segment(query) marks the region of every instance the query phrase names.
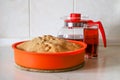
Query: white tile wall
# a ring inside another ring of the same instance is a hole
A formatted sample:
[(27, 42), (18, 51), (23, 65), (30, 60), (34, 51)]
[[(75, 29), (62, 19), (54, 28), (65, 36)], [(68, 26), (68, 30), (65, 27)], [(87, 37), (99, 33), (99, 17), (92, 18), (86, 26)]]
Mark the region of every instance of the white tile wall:
[(12, 38), (15, 37), (13, 38), (18, 37), (27, 37), (29, 34), (29, 29), (27, 28), (29, 28), (28, 24), (29, 26), (28, 19), (29, 19), (28, 16), (28, 0), (0, 0), (0, 37), (6, 38), (10, 38), (8, 37)]
[[(102, 21), (103, 24), (105, 29), (108, 41), (119, 42), (120, 42), (120, 35), (119, 37), (120, 31), (120, 15), (119, 17), (120, 11), (120, 0), (90, 0), (92, 1), (86, 0), (0, 0), (0, 37), (3, 38), (14, 38), (29, 37), (30, 34), (30, 37), (34, 37), (40, 35), (47, 34), (56, 35), (59, 30), (63, 25), (63, 20), (60, 19), (60, 17), (62, 17), (66, 15), (70, 15), (68, 14), (74, 11), (73, 10), (76, 12), (82, 13), (84, 15), (88, 15), (90, 19), (97, 20), (95, 21), (99, 20)], [(73, 5), (73, 1), (75, 2), (74, 7)]]
[(68, 15), (71, 11), (72, 13), (73, 8), (73, 4), (72, 2), (74, 1), (70, 0), (31, 0), (30, 5), (31, 5), (30, 9), (31, 7), (31, 12), (30, 17), (31, 15), (30, 23), (31, 27), (30, 25), (31, 29), (31, 36), (35, 36), (47, 34), (55, 35), (55, 37), (58, 31), (63, 25), (63, 20), (59, 18), (65, 15)]

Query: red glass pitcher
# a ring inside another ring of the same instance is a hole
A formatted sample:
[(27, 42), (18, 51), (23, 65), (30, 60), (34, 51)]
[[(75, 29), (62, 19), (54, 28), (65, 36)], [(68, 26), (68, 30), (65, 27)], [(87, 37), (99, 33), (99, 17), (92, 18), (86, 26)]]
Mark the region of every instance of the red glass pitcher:
[(86, 57), (89, 58), (93, 58), (98, 56), (98, 51), (99, 37), (99, 29), (100, 31), (102, 36), (103, 44), (104, 42), (104, 47), (106, 47), (106, 38), (104, 29), (102, 23), (99, 21), (95, 22), (91, 20), (87, 20), (86, 23), (87, 21), (86, 27), (84, 27), (84, 42), (87, 43), (86, 53)]

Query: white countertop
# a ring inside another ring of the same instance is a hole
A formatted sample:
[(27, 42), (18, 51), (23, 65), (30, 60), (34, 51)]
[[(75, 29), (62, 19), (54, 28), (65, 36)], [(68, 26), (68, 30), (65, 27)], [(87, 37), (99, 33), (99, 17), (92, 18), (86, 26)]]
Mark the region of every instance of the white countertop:
[(84, 67), (77, 70), (67, 72), (55, 73), (48, 73), (32, 72), (26, 71), (19, 69), (15, 66), (14, 60), (14, 56), (13, 51), (11, 47), (11, 45), (4, 45), (0, 46), (0, 80), (119, 80), (120, 78), (120, 46), (109, 46), (106, 48), (105, 48), (101, 46), (99, 48), (99, 55), (98, 59), (90, 59), (85, 61), (85, 65)]

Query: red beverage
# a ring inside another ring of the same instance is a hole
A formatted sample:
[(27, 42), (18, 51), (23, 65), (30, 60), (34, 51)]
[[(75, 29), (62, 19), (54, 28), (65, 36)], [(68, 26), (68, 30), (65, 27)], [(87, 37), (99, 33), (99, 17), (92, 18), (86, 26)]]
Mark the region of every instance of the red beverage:
[(98, 29), (96, 28), (85, 28), (84, 31), (84, 42), (87, 43), (86, 53), (86, 57), (91, 58), (96, 57), (99, 55), (97, 54), (98, 48)]

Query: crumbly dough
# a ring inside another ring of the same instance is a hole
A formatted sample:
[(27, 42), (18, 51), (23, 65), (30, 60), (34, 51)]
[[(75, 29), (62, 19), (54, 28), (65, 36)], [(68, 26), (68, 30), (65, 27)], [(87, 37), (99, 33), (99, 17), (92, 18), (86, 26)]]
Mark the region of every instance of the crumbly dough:
[(69, 42), (69, 41), (56, 37), (49, 35), (45, 35), (42, 37), (37, 37), (33, 39), (22, 43), (18, 45), (17, 44), (17, 48), (25, 51), (34, 52), (39, 52), (37, 53), (42, 52), (60, 52), (73, 51), (80, 48), (81, 46), (77, 44)]

